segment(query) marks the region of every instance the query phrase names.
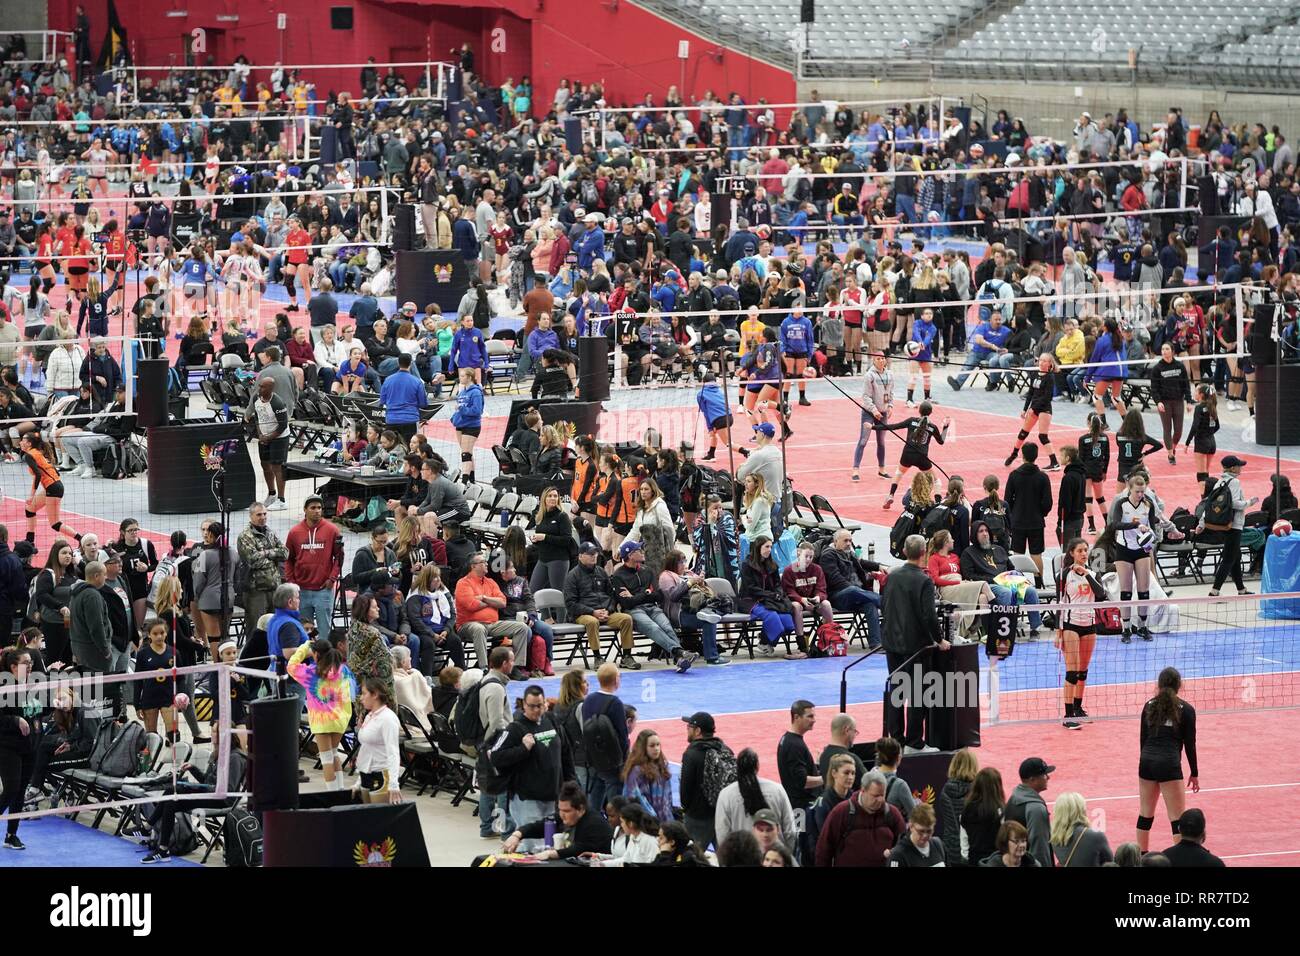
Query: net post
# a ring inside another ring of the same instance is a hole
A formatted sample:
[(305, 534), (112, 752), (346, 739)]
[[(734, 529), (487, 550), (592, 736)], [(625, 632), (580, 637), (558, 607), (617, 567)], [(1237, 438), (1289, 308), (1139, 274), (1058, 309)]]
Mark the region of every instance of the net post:
[(219, 716), (216, 740), (217, 744), (218, 775), (215, 795), (219, 798), (225, 798), (228, 794), (230, 750), (231, 745), (230, 722), (231, 707), (229, 706), (230, 696), (231, 669), (224, 665), (217, 665), (217, 674), (218, 698), (226, 705), (219, 708)]
[(1180, 163), (1180, 173), (1179, 208), (1185, 208), (1187, 204), (1188, 169), (1189, 163), (1188, 157), (1182, 156)]

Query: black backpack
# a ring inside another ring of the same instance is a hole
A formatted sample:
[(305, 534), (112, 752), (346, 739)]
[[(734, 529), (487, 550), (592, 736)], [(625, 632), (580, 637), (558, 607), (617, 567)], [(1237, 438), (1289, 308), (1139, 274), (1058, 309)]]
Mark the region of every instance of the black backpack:
[(582, 201), (588, 212), (593, 212), (599, 204), (600, 197), (593, 179), (585, 179), (581, 183), (580, 190)]
[(1005, 517), (1003, 510), (997, 510), (985, 509), (981, 514), (979, 520), (986, 524), (992, 541), (1005, 540), (1007, 532)]
[(486, 677), (468, 690), (461, 693), (453, 711), (453, 725), (457, 736), (461, 742), (476, 747), (480, 746), (487, 730), (480, 717), (480, 701), (482, 686)]
[(921, 533), (928, 540), (939, 531), (951, 531), (954, 523), (952, 509), (942, 504), (937, 504), (927, 513), (921, 524)]
[(478, 296), (475, 305), (473, 315), (474, 327), (478, 329), (487, 329), (490, 325), (490, 311), (486, 291), (483, 294)]
[(1220, 479), (1203, 503), (1202, 515), (1205, 528), (1209, 530), (1226, 531), (1231, 529), (1234, 511), (1230, 483), (1228, 479)]
[(898, 517), (890, 532), (889, 539), (889, 548), (892, 556), (901, 560), (904, 556), (904, 544), (908, 536), (918, 533), (918, 524), (915, 514), (909, 510), (905, 510)]
[(227, 811), (223, 825), (223, 851), (225, 866), (230, 867), (262, 867), (262, 856), (263, 844), (262, 827), (254, 815), (245, 809), (236, 807)]
[(623, 750), (611, 720), (607, 713), (613, 698), (607, 698), (600, 709), (582, 724), (582, 739), (589, 769), (600, 773), (611, 774), (620, 771), (623, 761)]

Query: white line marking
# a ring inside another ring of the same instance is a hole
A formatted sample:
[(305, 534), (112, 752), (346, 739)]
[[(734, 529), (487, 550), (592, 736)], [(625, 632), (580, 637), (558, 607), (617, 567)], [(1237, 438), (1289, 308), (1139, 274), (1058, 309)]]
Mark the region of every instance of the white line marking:
[(1284, 662), (1271, 659), (1257, 655), (1257, 660), (1280, 665), (1284, 663)]
[(1273, 851), (1247, 854), (1233, 855), (1221, 857), (1221, 859), (1228, 860), (1275, 856), (1296, 855), (1300, 854), (1300, 849), (1295, 850), (1279, 851)]
[[(1208, 793), (1227, 792), (1261, 789), (1270, 789), (1300, 787), (1300, 782), (1252, 785), (1217, 788), (1202, 788), (1195, 796)], [(1089, 802), (1095, 802), (1121, 800), (1138, 799), (1138, 795), (1118, 795), (1103, 797), (1088, 797)]]

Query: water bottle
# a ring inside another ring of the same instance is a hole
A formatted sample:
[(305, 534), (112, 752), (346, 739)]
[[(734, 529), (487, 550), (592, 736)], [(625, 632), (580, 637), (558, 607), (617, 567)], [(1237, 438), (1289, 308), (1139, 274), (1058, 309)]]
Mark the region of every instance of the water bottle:
[(870, 542), (868, 546), (867, 555), (867, 560), (871, 561), (875, 561), (875, 546), (874, 542)]
[(503, 510), (500, 515), (500, 524), (503, 529), (508, 528), (511, 518), (510, 512)]
[(544, 842), (547, 847), (553, 846), (556, 829), (555, 820), (548, 816), (544, 821)]

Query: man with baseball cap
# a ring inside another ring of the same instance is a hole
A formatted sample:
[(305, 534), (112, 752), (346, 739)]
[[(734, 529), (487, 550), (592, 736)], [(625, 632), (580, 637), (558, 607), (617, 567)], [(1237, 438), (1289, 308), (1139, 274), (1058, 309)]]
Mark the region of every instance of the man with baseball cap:
[(588, 541), (579, 546), (577, 563), (567, 572), (563, 586), (565, 603), (575, 622), (585, 628), (591, 650), (599, 657), (601, 648), (599, 632), (602, 627), (617, 630), (622, 651), (621, 668), (631, 670), (640, 669), (641, 665), (631, 655), (633, 643), (633, 623), (631, 615), (617, 611), (609, 576), (600, 564), (601, 548), (593, 542)]
[(1050, 775), (1057, 769), (1039, 757), (1029, 757), (1022, 762), (1019, 769), (1020, 783), (1014, 788), (1005, 805), (1003, 817), (1004, 822), (1017, 822), (1025, 826), (1028, 832), (1029, 846), (1028, 852), (1044, 867), (1052, 867), (1054, 863), (1050, 840), (1050, 816), (1047, 805), (1041, 794), (1049, 787)]
[(783, 523), (779, 517), (783, 501), (784, 469), (781, 449), (774, 441), (776, 430), (770, 422), (764, 422), (755, 427), (756, 448), (748, 452), (747, 460), (740, 465), (736, 472), (736, 480), (742, 483), (749, 474), (757, 474), (762, 477), (766, 489), (776, 500), (772, 510), (772, 522), (774, 537), (781, 534)]
[(630, 615), (636, 629), (665, 651), (679, 673), (686, 673), (699, 655), (686, 652), (678, 640), (674, 629), (663, 609), (662, 594), (658, 586), (657, 577), (645, 567), (645, 554), (641, 542), (625, 541), (619, 551), (621, 563), (611, 577), (611, 587), (620, 610)]
[(604, 260), (605, 250), (605, 234), (600, 224), (602, 218), (599, 213), (591, 212), (584, 217), (585, 230), (579, 237), (574, 248), (577, 255), (578, 268), (585, 274), (591, 274), (594, 261), (598, 258)]
[(290, 529), (285, 540), (288, 556), (285, 563), (284, 581), (299, 587), (300, 617), (315, 619), (317, 637), (328, 638), (332, 627), (334, 587), (342, 572), (343, 542), (337, 527), (323, 517), (324, 502), (321, 496), (313, 494), (304, 501), (304, 520)]
[[(1241, 569), (1240, 552), (1245, 512), (1259, 502), (1258, 496), (1246, 500), (1239, 478), (1246, 461), (1230, 453), (1222, 459), (1223, 475), (1214, 482), (1206, 482), (1204, 505), (1201, 509), (1201, 527), (1223, 534), (1223, 549), (1208, 596), (1218, 596), (1227, 578), (1230, 574), (1239, 594), (1250, 594), (1243, 581)], [(1231, 506), (1231, 517), (1225, 527), (1222, 519), (1226, 504)]]
[[(716, 842), (715, 831), (716, 804), (718, 795), (706, 782), (706, 778), (724, 785), (735, 778), (735, 755), (716, 735), (715, 719), (708, 712), (700, 711), (680, 719), (687, 725), (686, 736), (688, 745), (681, 758), (680, 799), (683, 812), (683, 822), (693, 841), (703, 849)], [(712, 766), (713, 774), (707, 773)]]

